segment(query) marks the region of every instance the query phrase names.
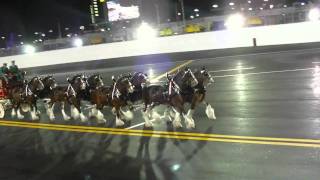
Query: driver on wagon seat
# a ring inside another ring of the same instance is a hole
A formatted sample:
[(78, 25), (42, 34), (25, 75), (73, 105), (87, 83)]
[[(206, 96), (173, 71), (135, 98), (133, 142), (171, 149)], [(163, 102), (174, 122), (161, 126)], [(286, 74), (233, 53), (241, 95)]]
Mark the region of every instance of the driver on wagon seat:
[(22, 80), (21, 72), (20, 71), (17, 65), (16, 65), (14, 60), (10, 62), (12, 63), (11, 64), (9, 68), (10, 73), (12, 73), (13, 77), (16, 77), (17, 78), (17, 82), (18, 81)]

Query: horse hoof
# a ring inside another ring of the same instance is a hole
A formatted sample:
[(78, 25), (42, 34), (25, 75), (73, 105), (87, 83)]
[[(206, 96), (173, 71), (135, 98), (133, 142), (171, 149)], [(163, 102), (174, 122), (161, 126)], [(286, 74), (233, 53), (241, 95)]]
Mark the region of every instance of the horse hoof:
[(53, 117), (52, 115), (49, 119), (51, 120), (49, 121), (54, 121), (55, 119), (54, 115)]
[(24, 119), (24, 116), (20, 115), (22, 116), (18, 116), (18, 119)]
[(148, 128), (153, 127), (153, 123), (149, 121), (150, 122), (146, 122), (145, 124), (145, 128), (146, 127)]
[(195, 128), (195, 124), (193, 122), (190, 122), (186, 123), (186, 128), (189, 129), (194, 129)]
[(97, 123), (100, 124), (106, 124), (107, 121), (104, 119), (100, 120), (98, 120)]
[(116, 120), (116, 127), (119, 127), (124, 126), (125, 123), (121, 120)]
[(173, 121), (173, 126), (176, 128), (182, 128), (183, 127), (180, 121)]
[(211, 120), (215, 120), (216, 118), (214, 110), (211, 106), (212, 105), (208, 105), (206, 109), (206, 113), (207, 117)]

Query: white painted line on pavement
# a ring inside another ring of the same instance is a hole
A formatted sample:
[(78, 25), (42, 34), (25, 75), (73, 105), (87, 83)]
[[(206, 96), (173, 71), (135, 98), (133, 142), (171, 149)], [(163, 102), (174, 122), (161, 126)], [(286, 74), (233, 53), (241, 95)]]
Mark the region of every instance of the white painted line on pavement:
[(247, 73), (241, 74), (243, 73), (236, 74), (224, 75), (218, 76), (214, 76), (214, 78), (232, 77), (239, 76), (239, 75), (244, 76), (249, 75), (253, 75), (268, 74), (279, 73), (292, 72), (303, 71), (312, 70), (316, 68), (304, 68), (302, 69), (292, 69), (286, 70), (270, 71), (261, 72), (251, 73)]
[(211, 73), (222, 72), (235, 71), (248, 70), (255, 69), (255, 67), (249, 67), (245, 68), (240, 68), (228, 69), (218, 70), (212, 71), (208, 71)]

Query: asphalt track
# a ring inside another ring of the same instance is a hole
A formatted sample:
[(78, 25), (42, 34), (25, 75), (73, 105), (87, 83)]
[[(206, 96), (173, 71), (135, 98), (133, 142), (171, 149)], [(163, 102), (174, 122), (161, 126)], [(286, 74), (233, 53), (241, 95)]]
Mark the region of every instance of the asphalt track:
[[(59, 114), (55, 122), (49, 122), (47, 116), (43, 114), (40, 122), (31, 122), (27, 116), (25, 120), (20, 121), (9, 119), (0, 122), (0, 132), (2, 137), (0, 141), (0, 179), (81, 179), (85, 180), (106, 179), (144, 179), (148, 180), (161, 179), (183, 180), (188, 179), (220, 179), (245, 179), (298, 179), (318, 180), (320, 176), (320, 70), (320, 49), (310, 49), (281, 52), (253, 54), (214, 58), (188, 59), (178, 61), (168, 58), (161, 62), (146, 64), (133, 63), (117, 65), (113, 63), (109, 68), (105, 67), (85, 72), (90, 73), (100, 72), (104, 77), (106, 84), (111, 83), (111, 76), (134, 71), (143, 71), (151, 75), (153, 79), (165, 80), (164, 73), (188, 66), (194, 69), (204, 66), (212, 72), (215, 78), (215, 83), (207, 89), (207, 100), (215, 109), (217, 120), (209, 120), (205, 115), (204, 106), (200, 106), (195, 113), (196, 126), (195, 130), (175, 129), (164, 118), (162, 122), (154, 122), (154, 128), (144, 128), (140, 111), (135, 112), (135, 117), (131, 122), (127, 122), (125, 128), (114, 128), (114, 118), (107, 108), (104, 112), (108, 121), (106, 125), (97, 125), (92, 118), (89, 123), (84, 124), (76, 120), (65, 123)], [(84, 71), (71, 69), (67, 72), (61, 72), (54, 74), (60, 83), (64, 83), (66, 77)], [(49, 74), (43, 69), (36, 74)], [(160, 106), (157, 110), (161, 115), (164, 109)], [(30, 77), (36, 72), (29, 72)]]

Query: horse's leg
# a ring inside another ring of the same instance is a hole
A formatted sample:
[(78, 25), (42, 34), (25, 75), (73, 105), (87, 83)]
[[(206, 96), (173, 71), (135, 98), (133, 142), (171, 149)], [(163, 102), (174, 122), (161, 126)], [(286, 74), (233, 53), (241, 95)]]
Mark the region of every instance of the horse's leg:
[(81, 104), (80, 100), (79, 103), (78, 102), (76, 107), (78, 111), (80, 114), (80, 118), (81, 122), (86, 123), (84, 122), (88, 122), (88, 119), (84, 114), (81, 109), (81, 107), (80, 102)]
[(181, 103), (177, 100), (174, 100), (177, 98), (172, 98), (172, 104), (173, 108), (175, 111), (175, 115), (173, 123), (173, 126), (176, 128), (181, 128), (182, 126), (181, 121), (181, 117), (183, 114), (183, 104)]
[(151, 109), (147, 107), (149, 106), (147, 105), (149, 104), (145, 103), (145, 107), (143, 111), (142, 110), (142, 115), (145, 121), (145, 127), (153, 127), (153, 124), (150, 120), (150, 113)]
[(16, 111), (17, 109), (17, 115), (18, 119), (24, 119), (24, 117), (21, 113), (20, 106), (22, 104), (18, 103), (17, 106)]
[(191, 103), (191, 107), (188, 111), (187, 115), (185, 116), (184, 116), (186, 123), (187, 128), (195, 128), (195, 122), (193, 118), (193, 113), (194, 115), (195, 108), (197, 104), (197, 99), (198, 98), (194, 97)]
[(33, 121), (38, 120), (38, 116), (36, 114), (36, 107), (34, 105), (30, 105), (31, 111), (30, 112), (31, 118)]
[(49, 102), (47, 110), (47, 114), (49, 117), (50, 121), (54, 121), (55, 119), (54, 112), (53, 112), (55, 104), (55, 102), (51, 102), (53, 101)]
[(120, 108), (120, 112), (122, 116), (123, 114), (124, 119), (128, 121), (132, 120), (133, 118), (133, 114), (130, 110), (126, 111), (122, 110), (122, 108)]
[(97, 104), (96, 104), (94, 108), (92, 110), (92, 114), (97, 118), (97, 122), (98, 124), (102, 124), (106, 123), (106, 119), (105, 119), (103, 114), (102, 112), (103, 108), (103, 104), (99, 103)]
[(118, 105), (117, 104), (115, 108), (116, 112), (116, 127), (123, 126), (124, 124), (124, 123), (121, 119), (120, 106)]
[(108, 121), (104, 118), (104, 116), (102, 112), (103, 106), (100, 110), (100, 108), (97, 108), (97, 118), (98, 124), (104, 124)]
[(63, 119), (66, 121), (68, 121), (72, 118), (66, 114), (65, 109), (65, 103), (63, 100), (61, 103), (61, 112), (63, 116)]
[(212, 108), (212, 106), (208, 103), (205, 101), (202, 102), (206, 105), (206, 110), (205, 110), (207, 117), (211, 120), (215, 120), (216, 118), (214, 108)]
[(15, 118), (17, 114), (17, 105), (13, 100), (12, 102), (12, 110), (11, 114), (12, 118)]
[(168, 105), (166, 109), (165, 108), (164, 116), (169, 118), (169, 122), (172, 122), (175, 116), (175, 112), (172, 106)]
[(80, 117), (80, 113), (76, 107), (76, 99), (73, 97), (72, 96), (70, 100), (71, 110), (71, 117), (75, 120), (79, 119)]

